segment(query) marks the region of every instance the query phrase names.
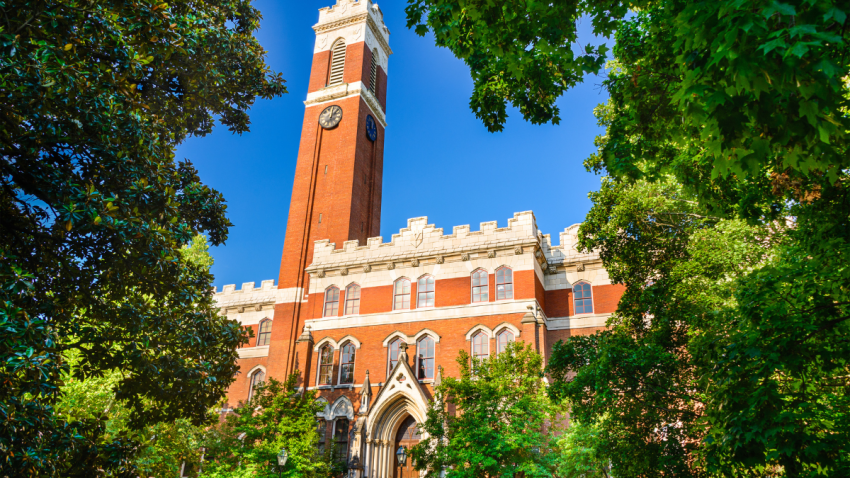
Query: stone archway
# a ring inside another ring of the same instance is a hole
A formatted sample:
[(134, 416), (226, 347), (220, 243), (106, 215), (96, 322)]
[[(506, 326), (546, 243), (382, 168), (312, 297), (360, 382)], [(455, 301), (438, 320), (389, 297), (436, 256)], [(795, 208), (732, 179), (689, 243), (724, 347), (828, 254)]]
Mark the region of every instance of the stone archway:
[(397, 460), (395, 455), (397, 439), (401, 430), (402, 437), (409, 430), (411, 420), (415, 423), (425, 422), (428, 406), (428, 400), (407, 361), (406, 347), (403, 343), (398, 362), (379, 391), (363, 422), (363, 437), (365, 441), (365, 447), (355, 446), (356, 450), (362, 451), (360, 462), (364, 465), (365, 476), (369, 478), (393, 478)]
[(419, 443), (421, 437), (418, 428), (418, 424), (412, 416), (408, 415), (401, 423), (396, 434), (392, 449), (396, 451), (401, 447), (404, 447), (408, 456), (404, 463), (400, 463), (394, 451), (393, 470), (392, 478), (413, 478), (418, 476), (418, 472), (414, 469), (413, 460), (409, 457), (411, 447)]
[[(369, 478), (393, 478), (397, 463), (395, 452), (398, 447), (399, 438), (410, 428), (410, 422), (421, 423), (425, 418), (423, 411), (408, 398), (400, 394), (395, 399), (380, 410), (375, 410), (375, 419), (368, 435), (367, 446), (367, 454), (369, 473)], [(404, 477), (413, 476), (405, 472)]]

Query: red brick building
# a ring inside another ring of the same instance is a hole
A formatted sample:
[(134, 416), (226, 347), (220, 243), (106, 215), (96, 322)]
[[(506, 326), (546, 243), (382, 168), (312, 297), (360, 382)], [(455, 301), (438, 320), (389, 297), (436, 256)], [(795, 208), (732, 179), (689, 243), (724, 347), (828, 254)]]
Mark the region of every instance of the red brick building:
[(254, 342), (239, 350), (241, 374), (228, 392), (231, 404), (248, 399), (255, 384), (270, 376), (281, 379), (299, 369), (305, 388), (318, 390), (326, 409), (319, 416), (326, 447), (333, 441), (345, 450), (359, 477), (388, 478), (399, 472), (393, 452), (400, 446), (416, 443), (415, 424), (424, 420), (427, 405), (440, 374), (457, 374), (456, 358), (460, 349), (482, 358), (497, 353), (511, 340), (529, 342), (546, 357), (556, 340), (597, 331), (615, 309), (623, 289), (611, 284), (598, 256), (575, 251), (577, 224), (566, 228), (557, 247), (538, 230), (533, 212), (518, 212), (500, 229), (495, 221), (482, 223), (476, 232), (467, 225), (454, 227), (450, 234), (427, 223), (426, 217), (412, 219), (387, 241), (379, 237), (384, 138), (386, 131), (389, 37), (380, 9), (368, 0), (337, 0), (337, 5), (319, 10), (313, 62), (278, 285), (269, 279), (256, 289), (253, 283), (226, 286), (215, 296), (223, 312), (254, 330)]

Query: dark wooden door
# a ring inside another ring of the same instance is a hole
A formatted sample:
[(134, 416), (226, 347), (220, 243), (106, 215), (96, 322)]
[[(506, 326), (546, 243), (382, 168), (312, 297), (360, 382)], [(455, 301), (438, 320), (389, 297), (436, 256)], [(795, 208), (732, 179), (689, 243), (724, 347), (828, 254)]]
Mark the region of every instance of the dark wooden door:
[[(394, 448), (394, 455), (391, 461), (394, 465), (393, 478), (414, 478), (420, 475), (414, 468), (410, 454), (411, 447), (419, 443), (421, 436), (417, 429), (417, 423), (412, 417), (408, 416), (402, 424), (396, 436)], [(406, 448), (408, 457), (405, 464), (400, 464), (396, 452), (401, 445)]]

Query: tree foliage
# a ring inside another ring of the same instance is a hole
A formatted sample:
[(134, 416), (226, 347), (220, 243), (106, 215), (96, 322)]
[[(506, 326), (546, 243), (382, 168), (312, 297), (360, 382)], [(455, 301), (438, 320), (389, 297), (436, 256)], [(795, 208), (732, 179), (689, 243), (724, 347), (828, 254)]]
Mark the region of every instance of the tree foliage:
[[(139, 430), (132, 429), (128, 426), (129, 408), (116, 397), (116, 389), (122, 377), (121, 369), (106, 371), (101, 375), (81, 378), (77, 370), (81, 365), (79, 352), (73, 350), (66, 353), (64, 357), (69, 369), (63, 374), (60, 398), (55, 407), (57, 413), (67, 421), (88, 420), (101, 420), (104, 425), (103, 440), (107, 442), (119, 438), (132, 441), (133, 447), (126, 458), (139, 476), (178, 476), (184, 463), (197, 464), (201, 459), (203, 442), (207, 425), (196, 425), (184, 418), (151, 424)], [(196, 235), (190, 243), (180, 248), (181, 260), (208, 271), (213, 262), (204, 235)], [(210, 420), (218, 420), (218, 414), (211, 410)]]
[(432, 30), (437, 45), (446, 47), (468, 64), (475, 86), (469, 106), (491, 131), (500, 130), (505, 123), (507, 103), (517, 107), (526, 119), (536, 123), (559, 120), (556, 99), (588, 73), (601, 73), (610, 51), (605, 46), (580, 48), (575, 26), (581, 17), (589, 17), (594, 34), (608, 37), (617, 33), (613, 57), (630, 68), (607, 79), (605, 85), (620, 111), (609, 133), (634, 137), (634, 141), (611, 141), (602, 153), (607, 171), (617, 175), (635, 173), (634, 160), (651, 159), (659, 165), (673, 166), (659, 155), (662, 145), (701, 142), (702, 147), (683, 156), (689, 161), (696, 160), (710, 177), (730, 173), (758, 177), (766, 166), (805, 174), (816, 169), (834, 182), (839, 172), (848, 166), (847, 142), (848, 119), (841, 113), (848, 105), (844, 82), (848, 74), (846, 27), (847, 6), (844, 2), (800, 0), (699, 0), (645, 0), (603, 3), (577, 0), (566, 2), (463, 0), (408, 0), (407, 22), (420, 36)]
[(127, 405), (129, 428), (182, 418), (200, 424), (234, 378), (236, 349), (246, 339), (238, 324), (218, 316), (211, 297), (211, 274), (179, 259), (181, 247), (202, 231), (215, 246), (226, 240), (228, 227), (222, 195), (202, 184), (190, 162), (174, 162), (174, 146), (188, 136), (209, 133), (215, 117), (237, 134), (249, 128), (247, 111), (256, 97), (269, 98), (285, 93), (282, 79), (267, 70), (263, 50), (253, 36), (261, 15), (247, 0), (177, 1), (168, 4), (157, 1), (24, 0), (0, 2), (0, 191), (0, 382), (0, 473), (18, 476), (36, 475), (91, 476), (101, 472), (125, 473), (129, 443), (122, 438), (106, 441), (101, 419), (70, 421), (54, 413), (63, 374), (70, 370), (63, 356), (74, 349), (81, 363), (73, 372), (80, 379), (122, 370), (115, 397)]
[(530, 346), (523, 343), (510, 343), (507, 350), (484, 360), (473, 359), (462, 349), (457, 359), (460, 369), (460, 378), (445, 377), (435, 390), (435, 396), (429, 408), (426, 421), (419, 426), (428, 436), (411, 449), (411, 456), (417, 469), (425, 471), (427, 477), (438, 477), (444, 471), (447, 478), (503, 476), (551, 477), (554, 455), (550, 448), (548, 428), (556, 417), (547, 397), (542, 372), (542, 358)]
[(601, 439), (601, 429), (596, 423), (588, 425), (573, 420), (567, 430), (555, 441), (556, 445), (555, 471), (554, 476), (561, 478), (609, 478), (608, 467), (608, 461), (603, 452), (604, 443)]
[[(201, 476), (213, 478), (262, 477), (301, 477), (320, 477), (335, 476), (343, 472), (342, 465), (332, 460), (332, 453), (319, 454), (316, 416), (323, 408), (314, 391), (304, 391), (297, 386), (298, 374), (292, 374), (284, 383), (271, 378), (257, 387), (251, 399), (226, 416), (225, 421), (208, 433), (205, 444), (205, 459)], [(281, 449), (287, 450), (289, 458), (282, 470), (278, 469), (277, 456)]]
[[(676, 181), (620, 183), (608, 179), (593, 197), (594, 205), (581, 233), (585, 247), (598, 249), (613, 279), (628, 286), (616, 313), (609, 321), (610, 330), (555, 345), (549, 367), (554, 379), (552, 395), (570, 400), (573, 415), (581, 421), (600, 420), (604, 444), (618, 476), (657, 474), (680, 476), (737, 475), (834, 476), (848, 473), (849, 399), (847, 395), (849, 346), (846, 236), (825, 237), (820, 214), (802, 206), (796, 223), (774, 222), (751, 225), (739, 219), (723, 219), (707, 215)], [(829, 232), (837, 232), (833, 220)]]
[[(606, 47), (585, 46), (580, 53), (573, 52), (572, 45), (578, 40), (574, 23), (588, 8), (585, 2), (576, 1), (542, 2), (534, 0), (483, 1), (423, 0), (408, 0), (407, 25), (421, 35), (433, 30), (437, 46), (448, 48), (468, 65), (474, 82), (474, 88), (469, 107), (491, 132), (502, 130), (507, 117), (508, 103), (519, 109), (525, 119), (537, 124), (550, 121), (557, 124), (560, 118), (555, 101), (569, 88), (581, 82), (586, 73), (599, 71), (605, 63)], [(611, 21), (597, 26), (610, 33)], [(622, 14), (626, 13), (626, 6), (614, 6)]]
[[(606, 131), (596, 142), (599, 150), (585, 162), (589, 170), (608, 174), (579, 233), (582, 250), (597, 250), (613, 280), (626, 285), (626, 292), (606, 332), (557, 345), (550, 362), (554, 396), (567, 399), (580, 423), (600, 423), (602, 450), (610, 455), (616, 476), (749, 476), (753, 475), (834, 476), (847, 474), (850, 373), (848, 262), (850, 250), (850, 179), (848, 175), (848, 79), (846, 3), (808, 0), (704, 1), (661, 0), (607, 3), (577, 2), (574, 7), (552, 8), (545, 24), (566, 24), (560, 38), (568, 38), (580, 14), (589, 16), (597, 34), (614, 34), (616, 41), (604, 86), (611, 97), (596, 113)], [(468, 62), (475, 80), (493, 68), (507, 77), (521, 68), (518, 57), (535, 64), (525, 72), (552, 64), (568, 69), (567, 44), (546, 52), (536, 46), (552, 31), (539, 21), (546, 6), (533, 0), (512, 2), (411, 0), (407, 19), (423, 33), (432, 28), (437, 42)], [(514, 101), (525, 114), (537, 100), (553, 106), (558, 89), (525, 82), (520, 72), (508, 93), (489, 91), (478, 81), (472, 98), (495, 111)], [(500, 40), (528, 38), (514, 49), (499, 50)], [(474, 54), (484, 55), (488, 62), (470, 62)]]

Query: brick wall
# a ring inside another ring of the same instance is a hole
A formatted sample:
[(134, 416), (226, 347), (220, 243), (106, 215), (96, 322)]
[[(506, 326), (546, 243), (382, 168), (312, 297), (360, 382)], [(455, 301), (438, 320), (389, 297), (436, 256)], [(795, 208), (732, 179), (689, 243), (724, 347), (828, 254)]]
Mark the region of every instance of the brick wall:
[(264, 366), (268, 377), (268, 357), (260, 357), (258, 358), (252, 358), (240, 359), (238, 363), (240, 370), (237, 374), (234, 383), (228, 388), (227, 397), (227, 403), (233, 407), (237, 406), (239, 402), (243, 402), (247, 400), (249, 391), (249, 381), (248, 374), (252, 369), (258, 365)]
[[(447, 279), (440, 279), (435, 281), (435, 308), (444, 307), (466, 305), (471, 303), (471, 275), (469, 276)], [(375, 287), (361, 287), (360, 315), (389, 312), (393, 310), (394, 297), (393, 292), (394, 283), (383, 286)], [(514, 275), (514, 298), (519, 299), (534, 298), (535, 284), (539, 284), (533, 271), (516, 271)], [(323, 317), (324, 309), (324, 291), (309, 295), (305, 309), (307, 318), (315, 319)], [(410, 306), (411, 310), (418, 308), (418, 277), (405, 277), (411, 281)], [(339, 316), (345, 315), (345, 288), (351, 283), (344, 280), (334, 285), (340, 289)], [(495, 290), (495, 274), (489, 274), (489, 302), (498, 302)]]
[(593, 286), (592, 289), (594, 308), (594, 313), (612, 313), (616, 311), (619, 301), (625, 290), (625, 286), (620, 284), (612, 284), (610, 285)]
[(378, 66), (377, 76), (376, 95), (379, 102), (386, 113), (387, 110), (387, 91), (388, 79), (387, 74), (381, 66)]
[(308, 94), (319, 90), (325, 87), (328, 79), (331, 51), (327, 50), (314, 54), (310, 77), (308, 87)]
[(545, 291), (545, 300), (546, 306), (544, 311), (548, 317), (564, 317), (571, 316), (573, 313), (572, 289), (561, 289), (557, 290)]
[[(354, 378), (356, 384), (362, 384), (367, 369), (370, 373), (370, 380), (374, 385), (383, 382), (387, 379), (387, 356), (388, 348), (383, 346), (383, 341), (393, 333), (400, 332), (411, 338), (424, 329), (429, 329), (439, 336), (439, 342), (435, 344), (435, 366), (442, 366), (446, 374), (457, 376), (458, 370), (456, 359), (460, 350), (470, 351), (471, 344), (464, 335), (475, 326), (481, 324), (493, 329), (506, 322), (521, 330), (520, 324), (523, 314), (506, 314), (481, 317), (474, 317), (416, 323), (408, 323), (346, 328), (322, 331), (317, 331), (313, 334), (316, 345), (326, 338), (338, 341), (349, 335), (360, 341), (362, 347), (356, 351)], [(309, 386), (316, 386), (318, 366), (318, 354), (313, 352), (311, 376), (307, 378)], [(334, 385), (338, 379), (339, 350), (334, 351)], [(415, 367), (416, 346), (412, 345), (408, 350), (411, 368)], [(490, 339), (490, 352), (495, 353), (496, 341)], [(522, 335), (518, 340), (527, 340)]]

